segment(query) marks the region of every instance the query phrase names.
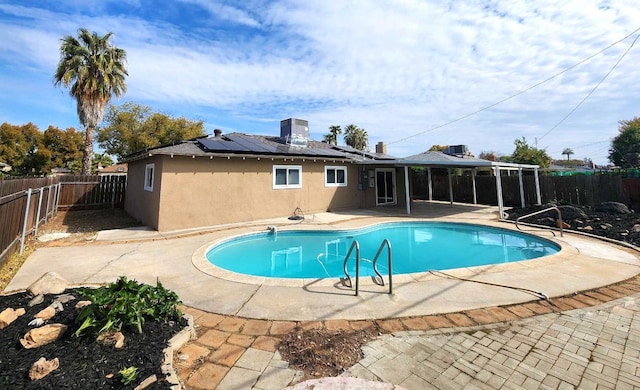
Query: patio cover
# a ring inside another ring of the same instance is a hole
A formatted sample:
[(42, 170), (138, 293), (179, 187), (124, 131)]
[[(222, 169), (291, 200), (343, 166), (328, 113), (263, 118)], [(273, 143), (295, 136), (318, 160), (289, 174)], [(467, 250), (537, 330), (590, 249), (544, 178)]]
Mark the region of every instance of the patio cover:
[(410, 207), (411, 203), (408, 177), (409, 171), (409, 167), (413, 166), (426, 167), (428, 175), (429, 195), (429, 200), (432, 200), (432, 189), (431, 168), (446, 168), (448, 171), (450, 203), (453, 207), (452, 168), (470, 169), (472, 173), (473, 189), (473, 203), (477, 204), (475, 175), (478, 169), (492, 170), (496, 178), (496, 186), (500, 219), (504, 218), (504, 205), (502, 191), (501, 171), (517, 171), (519, 176), (519, 186), (520, 190), (521, 206), (525, 207), (524, 187), (522, 174), (523, 170), (533, 170), (535, 179), (536, 195), (537, 204), (541, 205), (541, 197), (539, 181), (539, 165), (521, 164), (501, 162), (497, 162), (471, 157), (460, 157), (448, 155), (442, 152), (430, 151), (403, 158), (391, 160), (367, 160), (359, 162), (360, 165), (378, 165), (398, 167), (404, 167), (405, 179), (405, 194), (407, 209), (407, 214), (410, 214)]

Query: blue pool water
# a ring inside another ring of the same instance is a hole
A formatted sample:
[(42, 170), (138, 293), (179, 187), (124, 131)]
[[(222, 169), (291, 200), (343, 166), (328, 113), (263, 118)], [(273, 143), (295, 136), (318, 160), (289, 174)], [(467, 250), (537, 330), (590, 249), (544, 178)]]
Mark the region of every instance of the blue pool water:
[[(353, 241), (358, 240), (361, 251), (361, 275), (373, 275), (371, 262), (385, 237), (391, 242), (393, 259), (393, 275), (518, 261), (554, 254), (560, 250), (559, 246), (550, 241), (527, 234), (485, 226), (454, 223), (424, 222), (383, 223), (365, 229), (329, 231), (283, 231), (275, 233), (267, 232), (238, 237), (224, 242), (210, 249), (206, 256), (213, 265), (235, 272), (250, 275), (283, 278), (324, 278), (344, 276), (343, 267), (344, 259)], [(378, 269), (384, 276), (387, 272), (387, 253), (385, 248), (378, 261)], [(348, 263), (348, 269), (351, 275), (355, 275), (355, 250)]]

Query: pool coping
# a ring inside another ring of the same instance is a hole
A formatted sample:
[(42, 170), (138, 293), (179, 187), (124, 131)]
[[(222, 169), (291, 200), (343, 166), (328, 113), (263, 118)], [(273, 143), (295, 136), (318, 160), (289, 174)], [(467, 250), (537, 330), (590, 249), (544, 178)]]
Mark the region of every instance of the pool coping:
[[(578, 254), (573, 247), (546, 237), (506, 227), (510, 225), (480, 223), (422, 220), (414, 218), (398, 218), (391, 221), (380, 221), (359, 226), (338, 229), (334, 226), (302, 226), (292, 225), (279, 228), (278, 232), (303, 231), (345, 231), (367, 229), (384, 224), (410, 222), (443, 223), (486, 226), (531, 236), (551, 242), (559, 247), (559, 251), (554, 254), (532, 259), (521, 260), (505, 263), (499, 263), (439, 270), (455, 277), (464, 277), (487, 272), (501, 272), (505, 270), (515, 270), (540, 266), (556, 260), (562, 261), (574, 249), (573, 255)], [(250, 275), (234, 272), (212, 264), (207, 258), (207, 253), (215, 247), (228, 241), (253, 235), (264, 234), (264, 232), (245, 232), (214, 240), (199, 247), (192, 255), (192, 262), (195, 267), (202, 272), (213, 277), (244, 284), (301, 288), (309, 284), (324, 287), (333, 286), (339, 277), (325, 278), (282, 278)], [(436, 279), (432, 272), (426, 271), (404, 274), (393, 274), (393, 283), (406, 283), (418, 281), (426, 281)], [(365, 286), (379, 285), (371, 277), (363, 275), (360, 279), (360, 285)]]

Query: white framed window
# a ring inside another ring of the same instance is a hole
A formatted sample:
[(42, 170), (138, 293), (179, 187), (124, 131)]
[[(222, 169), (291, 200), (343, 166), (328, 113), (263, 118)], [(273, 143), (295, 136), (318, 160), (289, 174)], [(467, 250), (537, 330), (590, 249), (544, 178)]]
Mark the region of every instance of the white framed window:
[(302, 166), (298, 165), (273, 165), (273, 189), (298, 188), (302, 188)]
[(343, 166), (325, 166), (325, 187), (342, 187), (347, 186), (347, 168)]
[(145, 169), (144, 186), (144, 190), (152, 192), (153, 191), (154, 177), (154, 168), (155, 164), (151, 163), (153, 164), (146, 164)]

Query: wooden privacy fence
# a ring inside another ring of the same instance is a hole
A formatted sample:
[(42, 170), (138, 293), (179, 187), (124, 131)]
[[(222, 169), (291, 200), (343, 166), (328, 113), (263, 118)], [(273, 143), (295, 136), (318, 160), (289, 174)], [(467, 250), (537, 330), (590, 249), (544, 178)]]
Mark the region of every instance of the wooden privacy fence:
[[(565, 176), (548, 176), (544, 175), (539, 177), (542, 203), (556, 202), (595, 207), (606, 201), (620, 202), (629, 205), (636, 210), (640, 210), (640, 178), (627, 178), (617, 175)], [(484, 175), (476, 177), (477, 204), (497, 205), (496, 180), (495, 176)], [(510, 207), (517, 207), (521, 206), (519, 179), (517, 173), (510, 176), (501, 176), (504, 205)], [(471, 175), (452, 176), (452, 182), (454, 202), (473, 203), (473, 184)], [(432, 200), (438, 200), (449, 201), (449, 191), (448, 178), (446, 174), (432, 174)], [(411, 177), (412, 187), (412, 197), (419, 199), (428, 199), (428, 179), (426, 173), (414, 172)], [(536, 205), (536, 198), (535, 179), (533, 175), (523, 175), (523, 181), (525, 205)]]
[(0, 180), (0, 264), (3, 264), (10, 255), (19, 249), (22, 254), (27, 236), (33, 234), (37, 237), (40, 225), (47, 222), (61, 208), (67, 209), (112, 208), (123, 208), (126, 183), (126, 176), (81, 176), (69, 175), (54, 177)]
[(122, 175), (105, 175), (101, 176), (93, 175), (66, 175), (58, 177), (61, 185), (61, 190), (58, 207), (61, 209), (85, 209), (111, 207), (112, 208), (123, 208), (125, 195), (126, 183), (126, 176)]

